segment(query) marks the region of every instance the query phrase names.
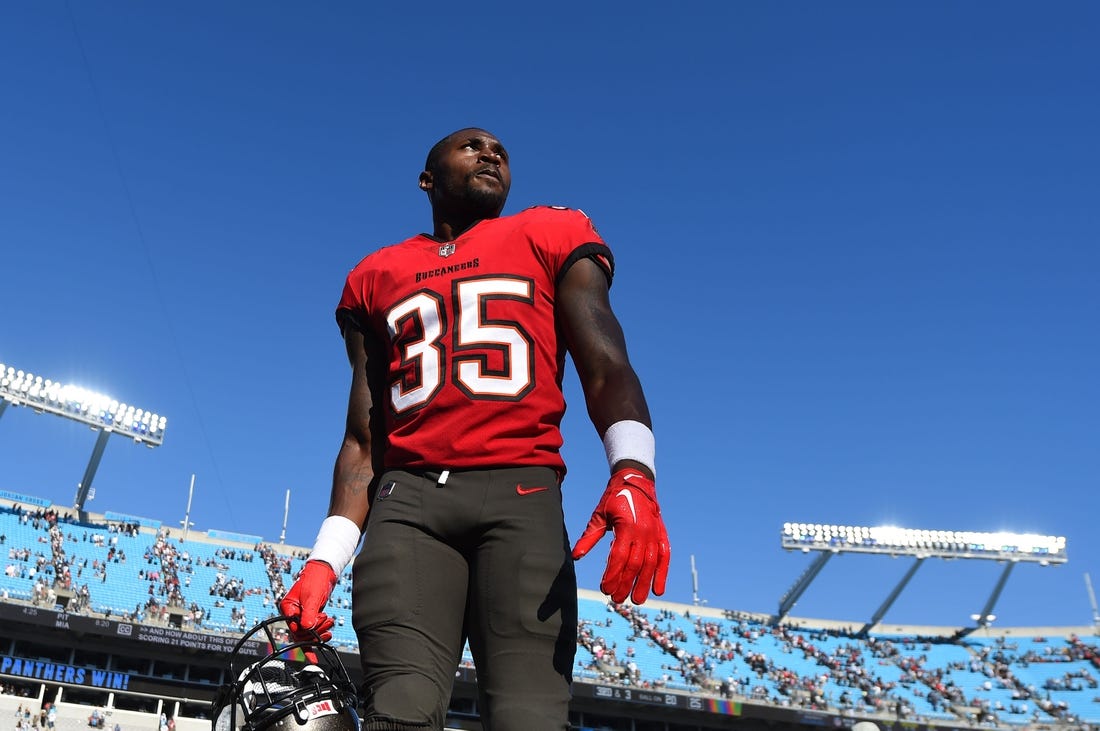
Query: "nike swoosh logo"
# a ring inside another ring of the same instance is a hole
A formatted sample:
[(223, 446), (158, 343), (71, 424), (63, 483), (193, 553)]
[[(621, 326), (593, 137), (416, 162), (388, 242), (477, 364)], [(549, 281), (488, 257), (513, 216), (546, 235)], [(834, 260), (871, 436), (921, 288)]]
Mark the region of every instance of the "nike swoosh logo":
[(643, 474), (638, 473), (629, 473), (624, 475), (623, 479), (628, 480), (635, 477), (645, 479)]
[(516, 493), (521, 496), (529, 495), (535, 493), (545, 491), (549, 489), (548, 487), (525, 487), (521, 484), (517, 484), (516, 489)]
[(625, 488), (616, 493), (616, 496), (621, 496), (625, 497), (628, 503), (634, 522), (637, 523), (636, 513), (632, 494), (630, 490)]

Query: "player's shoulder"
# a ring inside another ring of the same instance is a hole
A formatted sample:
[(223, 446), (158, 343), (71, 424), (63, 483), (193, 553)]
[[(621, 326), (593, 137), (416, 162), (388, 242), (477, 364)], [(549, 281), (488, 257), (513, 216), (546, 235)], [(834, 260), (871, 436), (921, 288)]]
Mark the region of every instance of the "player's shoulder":
[(537, 230), (544, 233), (556, 232), (567, 239), (584, 239), (596, 241), (601, 240), (595, 225), (585, 212), (579, 209), (555, 205), (536, 205), (523, 210), (512, 217), (517, 223), (519, 228), (530, 231)]

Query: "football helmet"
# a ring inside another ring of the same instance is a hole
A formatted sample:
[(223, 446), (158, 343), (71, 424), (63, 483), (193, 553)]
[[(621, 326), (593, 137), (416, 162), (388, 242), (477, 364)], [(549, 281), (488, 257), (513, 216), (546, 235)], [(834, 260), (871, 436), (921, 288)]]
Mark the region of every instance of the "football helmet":
[(286, 626), (288, 617), (277, 616), (262, 621), (244, 635), (233, 648), (227, 672), (231, 681), (222, 686), (212, 705), (213, 731), (359, 731), (356, 690), (335, 650), (314, 634), (314, 640), (293, 641)]

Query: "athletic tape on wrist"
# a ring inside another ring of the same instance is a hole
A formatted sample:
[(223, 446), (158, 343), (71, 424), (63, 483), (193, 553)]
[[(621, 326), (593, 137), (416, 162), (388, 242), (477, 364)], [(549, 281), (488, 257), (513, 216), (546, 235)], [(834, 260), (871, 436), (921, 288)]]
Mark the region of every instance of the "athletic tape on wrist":
[(617, 462), (628, 459), (639, 462), (647, 467), (656, 475), (655, 464), (655, 439), (652, 430), (640, 421), (624, 420), (612, 424), (606, 431), (603, 437), (603, 442), (609, 465), (612, 470)]
[(351, 520), (343, 516), (337, 515), (327, 517), (323, 522), (308, 560), (320, 560), (329, 564), (337, 575), (341, 573), (350, 561), (358, 545), (361, 535), (359, 527)]

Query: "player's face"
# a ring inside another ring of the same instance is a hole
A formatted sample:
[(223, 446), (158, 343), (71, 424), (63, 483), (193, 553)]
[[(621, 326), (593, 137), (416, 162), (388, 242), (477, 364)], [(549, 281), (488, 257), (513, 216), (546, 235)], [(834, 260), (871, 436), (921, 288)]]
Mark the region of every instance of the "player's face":
[(428, 191), (434, 204), (457, 207), (478, 217), (489, 218), (498, 216), (503, 209), (510, 188), (511, 178), (508, 154), (502, 143), (492, 133), (479, 129), (466, 129), (455, 133), (448, 137), (432, 171), (427, 171), (421, 178), (421, 187)]

